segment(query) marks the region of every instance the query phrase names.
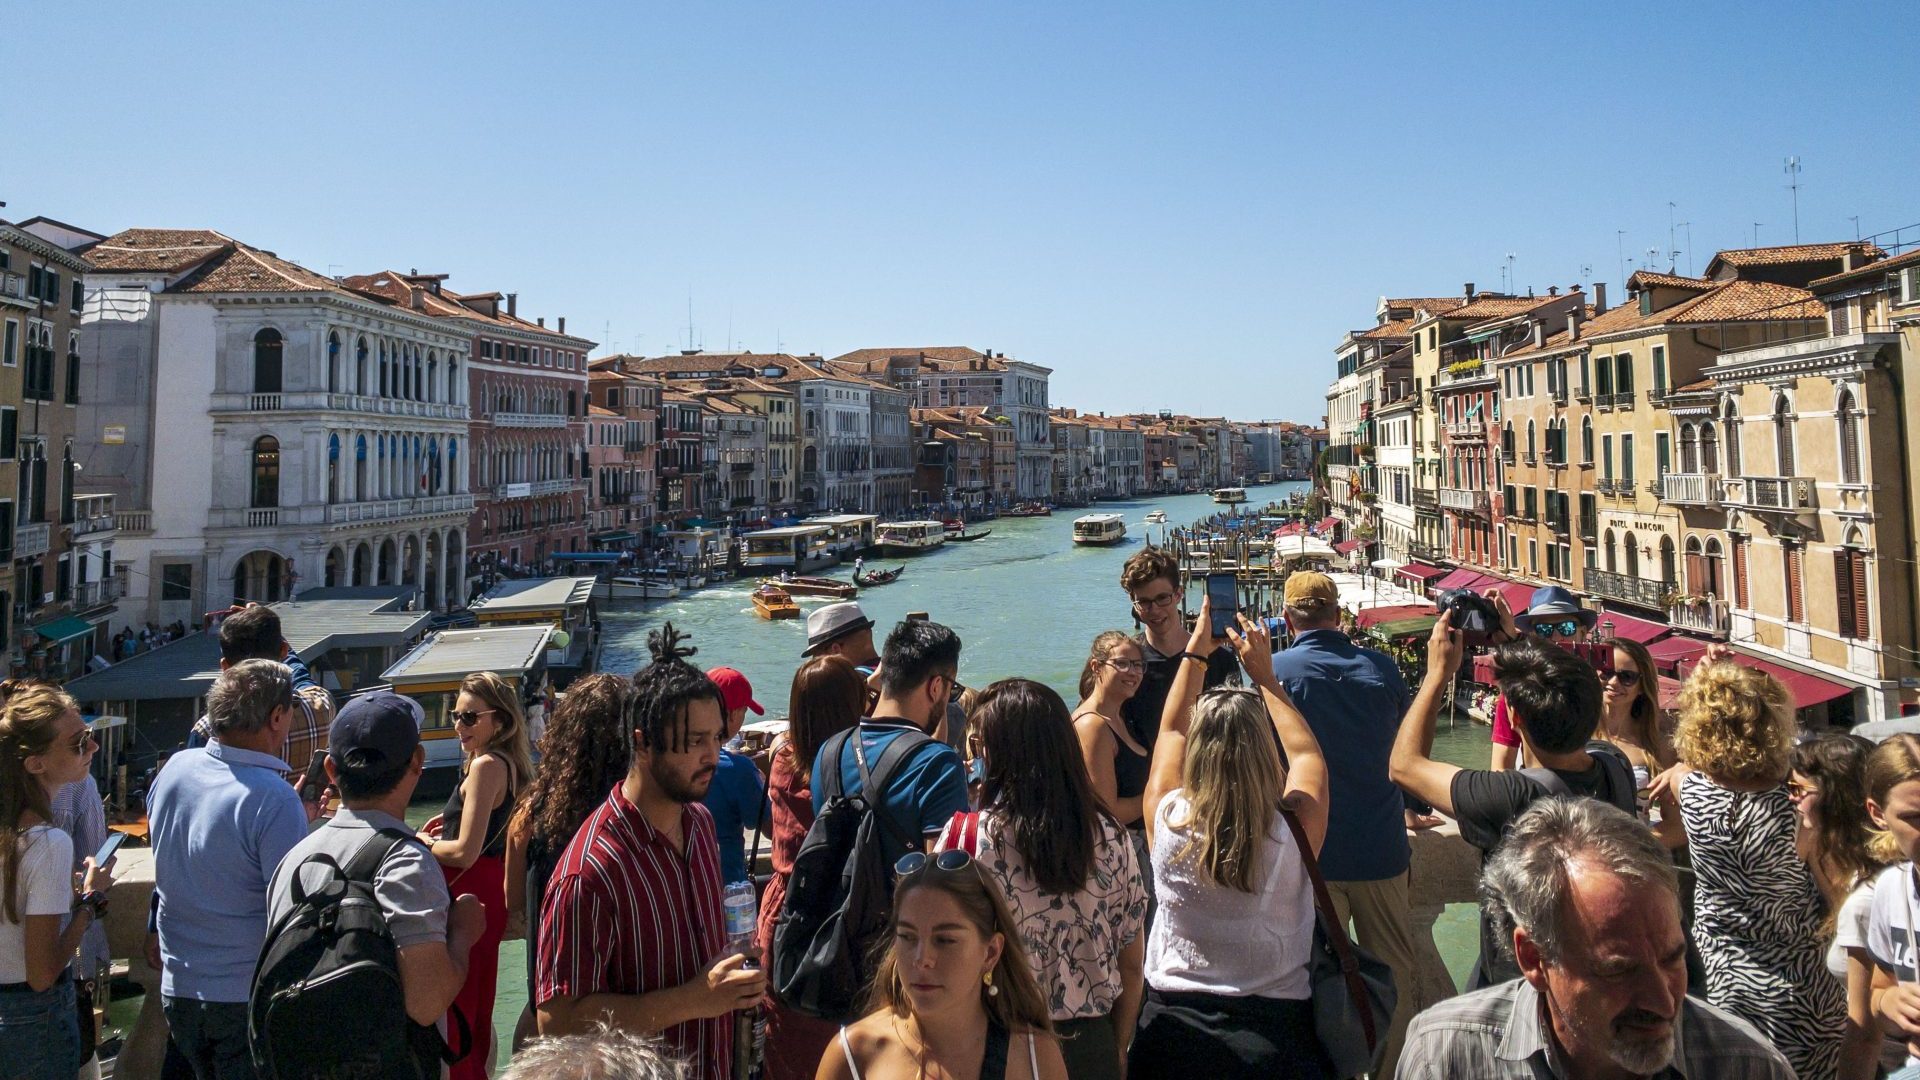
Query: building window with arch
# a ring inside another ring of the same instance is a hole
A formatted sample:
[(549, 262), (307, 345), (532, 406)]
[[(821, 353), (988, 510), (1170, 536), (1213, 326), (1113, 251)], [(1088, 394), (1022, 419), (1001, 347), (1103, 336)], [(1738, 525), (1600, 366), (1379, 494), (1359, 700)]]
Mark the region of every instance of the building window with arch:
[(284, 342), (279, 332), (271, 328), (261, 329), (255, 336), (253, 343), (253, 392), (259, 394), (283, 392), (283, 364)]
[(1787, 400), (1782, 396), (1776, 400), (1773, 417), (1778, 476), (1787, 477), (1794, 475), (1795, 463), (1795, 452), (1792, 414)]
[(1860, 429), (1861, 413), (1857, 406), (1852, 391), (1842, 387), (1836, 409), (1841, 461), (1841, 479), (1843, 483), (1854, 484), (1863, 483), (1863, 473), (1860, 442)]
[(1724, 403), (1722, 414), (1724, 427), (1725, 455), (1728, 475), (1738, 476), (1743, 474), (1741, 450), (1739, 438), (1739, 417), (1736, 405), (1731, 399)]
[(280, 448), (277, 439), (270, 435), (262, 435), (253, 443), (251, 455), (251, 494), (250, 505), (255, 508), (274, 508), (279, 506)]
[(328, 337), (328, 369), (327, 374), (329, 392), (336, 393), (340, 392), (341, 371), (340, 366), (342, 361), (341, 352), (341, 342), (337, 332), (331, 332)]

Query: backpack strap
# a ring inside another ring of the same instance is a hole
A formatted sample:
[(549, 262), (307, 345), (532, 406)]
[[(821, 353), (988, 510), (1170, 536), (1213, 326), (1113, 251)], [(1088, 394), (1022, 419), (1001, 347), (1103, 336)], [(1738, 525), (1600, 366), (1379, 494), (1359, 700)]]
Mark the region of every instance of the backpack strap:
[(389, 856), (405, 842), (418, 842), (417, 836), (389, 827), (377, 829), (374, 835), (367, 838), (343, 867), (342, 871), (349, 882), (372, 885), (379, 870)]
[(868, 806), (873, 809), (882, 827), (904, 849), (918, 849), (920, 837), (919, 829), (901, 829), (881, 797), (911, 756), (923, 746), (936, 741), (922, 732), (906, 731), (892, 739), (869, 770), (865, 758), (863, 743), (857, 740), (854, 745), (856, 760), (862, 776), (862, 791)]
[(858, 730), (857, 726), (834, 734), (816, 751), (816, 760), (834, 763), (824, 771), (821, 795), (823, 804), (828, 799), (844, 797), (843, 772), (840, 765), (848, 738)]
[(1559, 774), (1550, 769), (1542, 767), (1533, 767), (1518, 770), (1519, 773), (1547, 791), (1549, 795), (1570, 798), (1576, 795)]

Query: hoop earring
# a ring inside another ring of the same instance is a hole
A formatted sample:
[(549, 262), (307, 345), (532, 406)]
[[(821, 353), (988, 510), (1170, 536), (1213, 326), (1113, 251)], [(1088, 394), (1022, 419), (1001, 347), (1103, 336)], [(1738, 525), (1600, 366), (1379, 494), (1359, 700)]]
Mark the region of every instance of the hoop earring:
[(983, 974), (983, 982), (985, 986), (986, 994), (990, 997), (998, 996), (1000, 992), (999, 988), (993, 985), (993, 972), (990, 970)]

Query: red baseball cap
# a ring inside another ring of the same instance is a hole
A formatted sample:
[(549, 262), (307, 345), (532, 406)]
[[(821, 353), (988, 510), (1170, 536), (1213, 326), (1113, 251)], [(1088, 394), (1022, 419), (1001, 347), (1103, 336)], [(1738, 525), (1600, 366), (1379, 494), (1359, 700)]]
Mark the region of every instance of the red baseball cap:
[(720, 691), (725, 711), (731, 712), (744, 706), (757, 715), (764, 715), (764, 708), (754, 700), (750, 682), (740, 671), (730, 667), (718, 667), (706, 672), (707, 676)]

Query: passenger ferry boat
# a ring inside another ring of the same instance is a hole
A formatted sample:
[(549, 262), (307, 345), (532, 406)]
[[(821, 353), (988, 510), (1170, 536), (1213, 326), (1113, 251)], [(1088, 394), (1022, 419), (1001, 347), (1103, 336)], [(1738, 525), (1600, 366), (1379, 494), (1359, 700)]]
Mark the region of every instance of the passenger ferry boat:
[(895, 556), (924, 554), (941, 546), (947, 538), (944, 523), (937, 521), (903, 521), (890, 523), (880, 526), (876, 534), (875, 550), (882, 555)]
[(597, 581), (590, 576), (504, 580), (469, 606), (480, 627), (547, 625), (561, 632), (555, 635), (546, 662), (556, 689), (564, 689), (574, 678), (594, 672), (599, 652), (599, 619), (594, 597)]
[(1213, 502), (1223, 504), (1239, 504), (1247, 501), (1247, 495), (1244, 488), (1235, 486), (1215, 489), (1212, 493)]
[(681, 590), (674, 581), (672, 571), (663, 568), (601, 578), (595, 588), (594, 595), (597, 600), (659, 600), (678, 596)]
[(1168, 516), (1164, 510), (1156, 509), (1145, 515), (1145, 522), (1149, 524), (1166, 524), (1168, 521)]
[(1097, 545), (1110, 545), (1123, 540), (1127, 534), (1124, 516), (1117, 513), (1096, 513), (1077, 518), (1073, 524), (1073, 540), (1074, 544)]
[(826, 524), (802, 524), (747, 533), (743, 537), (742, 565), (749, 569), (791, 570), (797, 574), (836, 564), (841, 557), (829, 545), (834, 530)]
[(843, 561), (848, 561), (872, 548), (879, 519), (877, 515), (861, 514), (834, 514), (808, 517), (800, 523), (804, 526), (822, 526), (828, 529), (827, 547)]

